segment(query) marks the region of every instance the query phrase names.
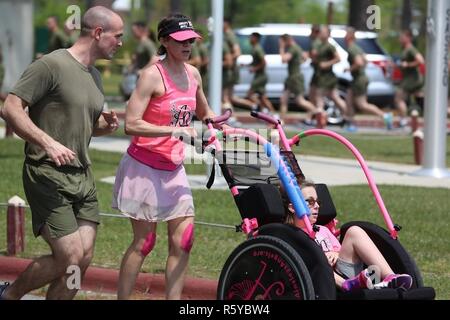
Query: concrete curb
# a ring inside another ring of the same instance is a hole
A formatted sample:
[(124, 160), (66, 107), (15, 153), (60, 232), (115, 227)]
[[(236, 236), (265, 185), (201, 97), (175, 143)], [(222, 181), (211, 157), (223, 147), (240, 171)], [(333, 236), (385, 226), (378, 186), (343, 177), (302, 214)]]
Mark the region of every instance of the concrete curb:
[[(89, 267), (82, 284), (82, 290), (89, 291), (109, 293), (116, 293), (118, 280), (119, 270), (95, 267)], [(219, 281), (213, 280), (186, 277), (185, 284), (182, 296), (182, 300), (212, 300), (216, 299), (217, 285)], [(164, 275), (158, 274), (140, 273), (137, 280), (135, 288), (135, 292), (140, 295), (144, 295), (144, 298), (153, 299), (164, 299), (165, 295), (165, 282)], [(13, 257), (0, 256), (0, 279), (5, 280), (14, 281), (20, 275), (33, 260)]]

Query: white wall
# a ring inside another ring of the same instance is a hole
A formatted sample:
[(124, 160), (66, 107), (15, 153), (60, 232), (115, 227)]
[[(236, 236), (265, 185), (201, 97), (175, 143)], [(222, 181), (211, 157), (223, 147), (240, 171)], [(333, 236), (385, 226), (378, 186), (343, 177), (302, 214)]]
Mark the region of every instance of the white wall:
[(5, 76), (1, 90), (5, 92), (11, 89), (27, 66), (31, 63), (34, 51), (33, 10), (33, 0), (0, 0), (0, 42), (3, 55), (3, 64), (5, 68)]

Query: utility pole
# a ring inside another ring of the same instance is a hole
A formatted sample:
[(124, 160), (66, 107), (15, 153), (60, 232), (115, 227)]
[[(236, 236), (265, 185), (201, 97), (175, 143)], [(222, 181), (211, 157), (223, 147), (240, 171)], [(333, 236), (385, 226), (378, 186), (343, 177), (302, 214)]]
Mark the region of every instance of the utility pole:
[(448, 64), (448, 55), (450, 36), (450, 3), (446, 0), (428, 0), (427, 24), (426, 77), (424, 119), (424, 159), (422, 169), (413, 173), (414, 175), (427, 176), (438, 178), (450, 178), (450, 172), (446, 167), (447, 112)]

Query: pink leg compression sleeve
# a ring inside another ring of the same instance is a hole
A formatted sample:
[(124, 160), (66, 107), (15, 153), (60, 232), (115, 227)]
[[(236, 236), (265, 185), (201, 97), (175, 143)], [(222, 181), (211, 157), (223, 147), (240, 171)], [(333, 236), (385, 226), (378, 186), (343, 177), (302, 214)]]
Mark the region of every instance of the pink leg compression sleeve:
[(187, 253), (189, 253), (192, 247), (194, 239), (194, 227), (192, 223), (190, 223), (186, 228), (183, 234), (181, 241), (181, 248)]
[(146, 237), (145, 241), (141, 249), (141, 253), (144, 257), (148, 255), (152, 250), (154, 247), (156, 240), (156, 233), (150, 232)]

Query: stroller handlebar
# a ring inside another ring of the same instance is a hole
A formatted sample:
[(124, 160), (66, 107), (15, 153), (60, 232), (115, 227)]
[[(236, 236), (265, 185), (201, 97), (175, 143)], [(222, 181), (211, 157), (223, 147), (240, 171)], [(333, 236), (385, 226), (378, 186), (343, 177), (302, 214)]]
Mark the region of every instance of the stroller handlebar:
[(210, 123), (212, 124), (216, 124), (225, 122), (230, 118), (232, 114), (232, 110), (230, 109), (226, 109), (222, 115), (217, 116), (213, 118), (207, 118), (205, 121), (206, 124)]
[(251, 116), (262, 120), (274, 125), (276, 125), (280, 124), (280, 120), (277, 119), (269, 115), (258, 111), (252, 110), (251, 112)]

